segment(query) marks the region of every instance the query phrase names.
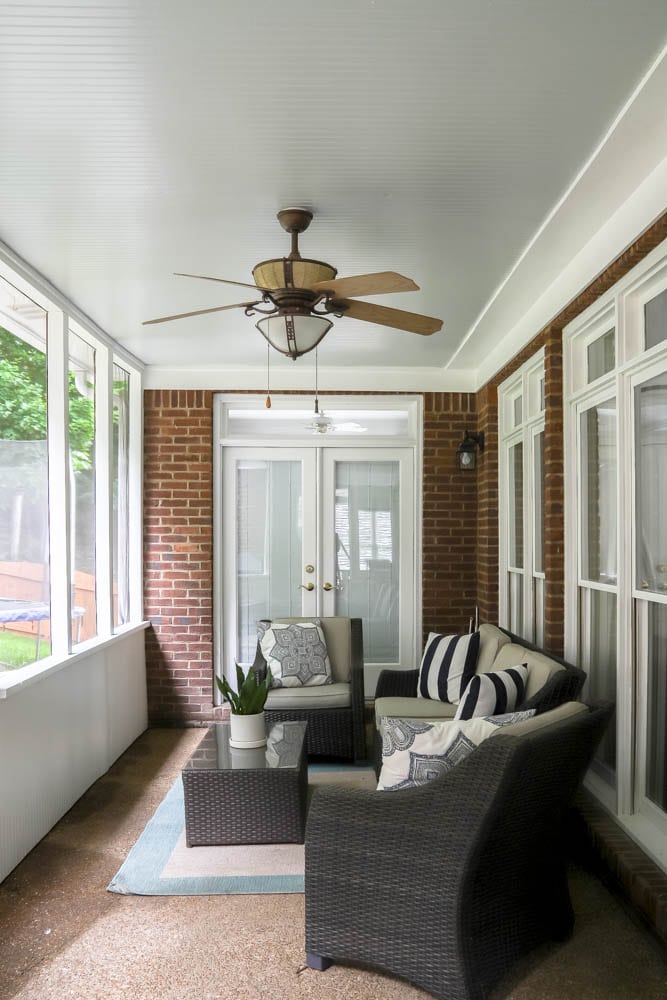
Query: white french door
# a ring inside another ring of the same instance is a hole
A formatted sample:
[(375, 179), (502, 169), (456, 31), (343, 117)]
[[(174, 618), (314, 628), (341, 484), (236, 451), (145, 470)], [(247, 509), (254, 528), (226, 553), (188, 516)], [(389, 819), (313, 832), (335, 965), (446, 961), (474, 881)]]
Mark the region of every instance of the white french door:
[(257, 619), (290, 616), (349, 616), (363, 619), (366, 693), (372, 696), (379, 671), (385, 666), (409, 667), (414, 657), (415, 628), (414, 457), (412, 448), (272, 447), (224, 447), (222, 467), (223, 609), (221, 640), (225, 670), (236, 661), (247, 664), (255, 657)]

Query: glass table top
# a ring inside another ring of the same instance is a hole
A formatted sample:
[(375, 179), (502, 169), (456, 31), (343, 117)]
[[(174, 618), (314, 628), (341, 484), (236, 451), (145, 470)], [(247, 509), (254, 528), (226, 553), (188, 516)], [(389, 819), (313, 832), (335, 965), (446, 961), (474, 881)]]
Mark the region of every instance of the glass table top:
[(237, 749), (229, 746), (230, 723), (216, 723), (212, 725), (185, 766), (184, 770), (250, 770), (276, 768), (298, 768), (304, 741), (307, 722), (281, 722), (273, 725), (268, 732), (266, 746), (252, 749)]

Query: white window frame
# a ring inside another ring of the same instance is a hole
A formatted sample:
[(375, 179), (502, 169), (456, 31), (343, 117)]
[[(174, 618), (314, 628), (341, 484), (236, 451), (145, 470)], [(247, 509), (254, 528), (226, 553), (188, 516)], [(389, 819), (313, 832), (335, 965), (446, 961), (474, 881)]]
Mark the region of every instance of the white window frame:
[[(540, 592), (544, 601), (545, 572), (535, 568), (535, 542), (537, 529), (533, 487), (535, 476), (535, 437), (545, 429), (544, 392), (544, 364), (545, 352), (543, 347), (498, 387), (499, 451), (499, 624), (511, 630), (510, 574), (521, 579), (522, 637), (528, 640), (541, 640), (539, 633), (544, 624), (544, 615), (536, 614), (536, 594)], [(510, 566), (509, 556), (510, 515), (511, 511), (509, 463), (510, 449), (520, 442), (523, 447), (523, 568)], [(516, 402), (521, 399), (521, 422), (515, 420)]]
[[(579, 413), (593, 402), (615, 395), (618, 415), (617, 592), (617, 688), (616, 721), (617, 732), (616, 793), (591, 768), (585, 780), (588, 788), (657, 863), (667, 870), (667, 816), (644, 799), (640, 791), (645, 759), (647, 676), (645, 623), (648, 603), (646, 593), (637, 589), (634, 547), (636, 480), (634, 461), (635, 419), (634, 386), (667, 370), (667, 340), (644, 351), (644, 304), (667, 288), (667, 240), (564, 329), (565, 523), (565, 657), (577, 660), (579, 620), (578, 594), (581, 581), (579, 559), (581, 537), (578, 432)], [(587, 383), (586, 347), (613, 326), (616, 331), (616, 366), (609, 374)], [(651, 602), (667, 604), (667, 598), (651, 593)], [(614, 589), (595, 583), (596, 589)]]
[[(8, 247), (0, 243), (0, 276), (46, 311), (48, 349), (47, 386), (49, 525), (51, 632), (51, 654), (37, 662), (0, 674), (0, 699), (98, 647), (137, 628), (143, 629), (142, 532), (143, 417), (142, 362), (123, 349)], [(96, 350), (95, 454), (95, 483), (96, 499), (95, 520), (97, 636), (72, 646), (71, 635), (70, 553), (71, 549), (68, 441), (68, 376), (69, 370), (68, 333), (70, 329)], [(115, 362), (129, 373), (129, 474), (128, 491), (130, 616), (127, 623), (114, 629), (112, 603), (112, 464), (111, 441), (112, 417), (112, 370)], [(0, 323), (9, 328), (3, 316)]]

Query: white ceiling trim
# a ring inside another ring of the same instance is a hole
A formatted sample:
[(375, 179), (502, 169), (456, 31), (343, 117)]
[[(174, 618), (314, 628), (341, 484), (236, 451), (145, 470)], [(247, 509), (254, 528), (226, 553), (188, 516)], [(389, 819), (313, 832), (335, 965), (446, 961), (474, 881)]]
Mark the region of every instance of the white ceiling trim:
[[(521, 264), (529, 255), (551, 223), (570, 200), (574, 201), (581, 181), (602, 158), (605, 150), (609, 147), (611, 138), (619, 131), (630, 110), (636, 103), (658, 70), (662, 67), (664, 78), (667, 73), (667, 44), (645, 74), (616, 117), (598, 145), (554, 206), (550, 211), (502, 282), (494, 292), (448, 362), (446, 367), (451, 366), (470, 339), (480, 327), (483, 321), (519, 269)], [(658, 80), (661, 103), (658, 107), (658, 112), (664, 119), (664, 104), (665, 86)], [(653, 96), (659, 91), (653, 86)]]
[[(319, 365), (318, 370), (318, 387), (320, 391), (453, 392), (474, 392), (476, 388), (475, 371), (428, 368), (326, 368)], [(230, 368), (223, 366), (203, 368), (164, 367), (150, 366), (145, 369), (143, 383), (146, 389), (206, 389), (223, 391), (243, 390), (266, 391), (266, 369), (262, 372), (257, 368)], [(303, 361), (289, 369), (270, 369), (270, 391), (291, 390), (313, 391), (315, 384), (315, 364), (306, 366)]]
[(572, 260), (528, 310), (499, 342), (496, 348), (488, 354), (476, 372), (475, 384), (478, 389), (491, 379), (496, 372), (552, 320), (646, 229), (662, 215), (667, 207), (667, 156), (662, 162)]
[[(667, 116), (664, 112), (667, 89), (667, 50), (666, 46), (589, 162), (533, 240), (453, 356), (462, 368), (482, 357), (475, 383), (482, 385), (547, 324), (630, 244), (666, 210), (667, 206), (667, 180), (665, 176), (665, 153), (667, 149)], [(582, 216), (588, 216), (589, 239), (575, 247), (568, 236), (580, 226)]]

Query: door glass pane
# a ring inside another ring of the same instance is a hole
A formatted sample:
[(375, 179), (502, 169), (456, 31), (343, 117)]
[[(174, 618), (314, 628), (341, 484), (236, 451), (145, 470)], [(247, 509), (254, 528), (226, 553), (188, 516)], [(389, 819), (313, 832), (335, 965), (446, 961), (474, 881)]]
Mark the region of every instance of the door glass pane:
[(516, 568), (523, 568), (523, 445), (520, 441), (509, 449), (509, 498), (510, 502), (509, 523), (509, 566)]
[(612, 329), (587, 346), (587, 379), (589, 383), (612, 371), (615, 366), (615, 330)]
[(8, 283), (0, 279), (0, 371), (0, 673), (30, 664), (50, 654), (50, 587), (48, 521), (47, 392), (47, 328), (45, 311)]
[[(584, 624), (585, 630), (587, 623), (588, 641), (585, 650), (580, 638), (580, 661), (587, 664), (588, 678), (586, 700), (592, 702), (602, 700), (616, 702), (616, 656), (617, 652), (616, 635), (617, 595), (607, 591), (589, 590), (587, 594), (590, 611), (590, 621)], [(616, 732), (613, 720), (606, 732), (596, 753), (596, 758), (603, 766), (603, 774), (613, 785), (616, 768)], [(583, 623), (584, 614), (579, 616)]]
[(302, 543), (302, 486), (301, 463), (296, 461), (274, 461), (246, 459), (238, 461), (236, 468), (236, 557), (237, 593), (236, 659), (247, 664), (254, 660), (256, 645), (256, 623), (258, 619), (301, 615)]
[(129, 439), (129, 393), (130, 377), (127, 371), (114, 363), (113, 368), (113, 431), (112, 446), (113, 480), (113, 622), (115, 627), (129, 621), (129, 466), (128, 461)]
[(534, 438), (534, 566), (535, 572), (544, 572), (543, 516), (544, 477), (545, 473), (544, 460), (544, 431), (540, 431)]
[(615, 399), (608, 399), (581, 414), (581, 514), (582, 536), (581, 569), (583, 578), (599, 582), (616, 583), (617, 575), (617, 468), (616, 450), (617, 416)]
[(399, 660), (399, 485), (399, 463), (395, 461), (374, 461), (370, 462), (336, 462), (334, 520), (336, 536), (335, 542), (336, 590), (335, 614), (345, 616), (361, 617), (363, 621), (364, 643), (364, 658), (367, 663), (391, 663)]
[(519, 636), (523, 636), (524, 632), (523, 609), (523, 574), (519, 572), (509, 572), (509, 616), (510, 630)]
[(648, 612), (649, 627), (648, 632), (648, 692), (647, 715), (646, 777), (646, 796), (662, 810), (667, 812), (667, 606), (652, 604)]
[(665, 501), (665, 485), (667, 481), (667, 374), (661, 374), (640, 386), (635, 393), (636, 415), (635, 441), (636, 489), (636, 560), (638, 573), (637, 586), (643, 590), (664, 593), (667, 589), (667, 505)]
[(95, 425), (95, 349), (71, 331), (69, 335), (69, 373), (68, 396), (69, 424), (71, 549), (71, 601), (72, 605), (71, 638), (72, 645), (96, 636), (95, 523), (95, 476), (94, 453)]
[(645, 328), (645, 348), (648, 349), (662, 342), (667, 339), (667, 289), (645, 304), (644, 310)]

